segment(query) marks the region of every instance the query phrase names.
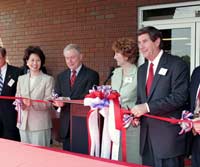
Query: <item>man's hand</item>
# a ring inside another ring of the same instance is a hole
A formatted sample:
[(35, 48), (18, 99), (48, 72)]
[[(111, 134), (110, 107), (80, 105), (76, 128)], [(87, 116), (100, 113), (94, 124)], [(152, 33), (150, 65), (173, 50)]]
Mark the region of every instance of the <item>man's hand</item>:
[(145, 104), (140, 104), (135, 106), (131, 109), (131, 113), (135, 116), (133, 117), (139, 117), (143, 115), (148, 112), (146, 104), (144, 103)]
[(52, 104), (57, 107), (63, 107), (64, 105), (64, 103), (60, 101), (56, 100), (54, 100)]
[(64, 102), (62, 102), (63, 98), (64, 97), (59, 97), (55, 99), (54, 99), (52, 104), (57, 107), (63, 107), (64, 106)]
[(200, 118), (198, 118), (200, 117), (196, 118), (192, 120), (193, 122), (193, 127), (192, 131), (194, 135), (200, 134)]

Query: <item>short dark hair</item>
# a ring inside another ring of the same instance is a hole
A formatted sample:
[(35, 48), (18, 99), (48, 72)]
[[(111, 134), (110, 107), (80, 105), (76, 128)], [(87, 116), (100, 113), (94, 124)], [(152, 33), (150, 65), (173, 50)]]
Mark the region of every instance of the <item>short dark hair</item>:
[(24, 54), (23, 60), (24, 62), (25, 67), (27, 63), (27, 61), (30, 57), (31, 54), (37, 54), (39, 57), (41, 61), (41, 65), (40, 70), (45, 63), (45, 55), (42, 50), (39, 46), (30, 46), (26, 48)]
[(121, 53), (124, 57), (127, 57), (129, 62), (133, 64), (137, 64), (138, 58), (139, 57), (138, 54), (138, 50), (137, 43), (131, 38), (127, 38), (123, 37), (125, 38), (120, 38), (113, 42), (112, 46), (112, 50), (115, 52)]
[(7, 51), (6, 53), (6, 49), (0, 46), (0, 52), (3, 58), (4, 56), (5, 58)]
[(160, 31), (156, 28), (152, 26), (146, 26), (148, 27), (144, 27), (138, 30), (137, 35), (139, 36), (144, 34), (148, 34), (151, 40), (154, 42), (159, 38), (160, 38), (160, 43), (159, 48), (162, 49), (163, 47), (163, 43), (162, 39), (163, 37), (161, 31)]

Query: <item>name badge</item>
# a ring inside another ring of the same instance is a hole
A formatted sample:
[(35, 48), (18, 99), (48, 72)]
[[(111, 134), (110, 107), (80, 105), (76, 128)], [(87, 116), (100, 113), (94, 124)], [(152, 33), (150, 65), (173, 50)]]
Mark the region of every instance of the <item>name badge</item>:
[(132, 83), (132, 77), (125, 77), (125, 83)]
[(165, 76), (167, 73), (168, 69), (164, 68), (162, 68), (160, 69), (158, 74), (161, 75)]
[(8, 83), (8, 86), (11, 87), (12, 87), (15, 82), (15, 80), (11, 79), (10, 80)]

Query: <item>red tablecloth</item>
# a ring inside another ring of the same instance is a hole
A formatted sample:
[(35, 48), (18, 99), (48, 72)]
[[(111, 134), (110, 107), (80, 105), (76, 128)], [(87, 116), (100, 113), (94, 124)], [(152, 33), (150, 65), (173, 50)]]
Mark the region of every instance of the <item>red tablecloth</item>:
[(67, 167), (65, 166), (74, 167), (86, 167), (90, 166), (97, 167), (104, 167), (127, 166), (142, 167), (142, 165), (140, 165), (124, 163), (116, 161), (112, 161), (99, 158), (94, 158), (90, 156), (68, 152), (51, 149), (40, 148), (13, 141), (2, 139), (0, 139), (0, 166), (5, 167)]

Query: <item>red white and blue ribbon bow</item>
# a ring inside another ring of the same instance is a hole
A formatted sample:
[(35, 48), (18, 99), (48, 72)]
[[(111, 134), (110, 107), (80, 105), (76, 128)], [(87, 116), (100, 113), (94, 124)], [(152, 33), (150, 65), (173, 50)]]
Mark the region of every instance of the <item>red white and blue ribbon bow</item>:
[(185, 110), (181, 112), (183, 113), (182, 114), (181, 119), (182, 121), (185, 120), (185, 122), (181, 122), (180, 125), (182, 129), (181, 130), (179, 133), (180, 134), (186, 133), (190, 131), (191, 131), (192, 127), (193, 127), (193, 123), (191, 117), (192, 119), (193, 115), (191, 112)]
[[(107, 85), (103, 86), (97, 86), (90, 90), (88, 96), (87, 94), (84, 100), (84, 105), (86, 106), (90, 106), (91, 110), (89, 111), (87, 119), (88, 127), (89, 149), (89, 151), (90, 155), (101, 156), (99, 157), (106, 158), (116, 160), (118, 160), (119, 155), (120, 129), (122, 126), (120, 109), (119, 100), (119, 93), (111, 89), (111, 86)], [(98, 121), (97, 116), (98, 112), (104, 117), (104, 121), (102, 138), (101, 147), (101, 154), (99, 151), (99, 146), (100, 148)]]

